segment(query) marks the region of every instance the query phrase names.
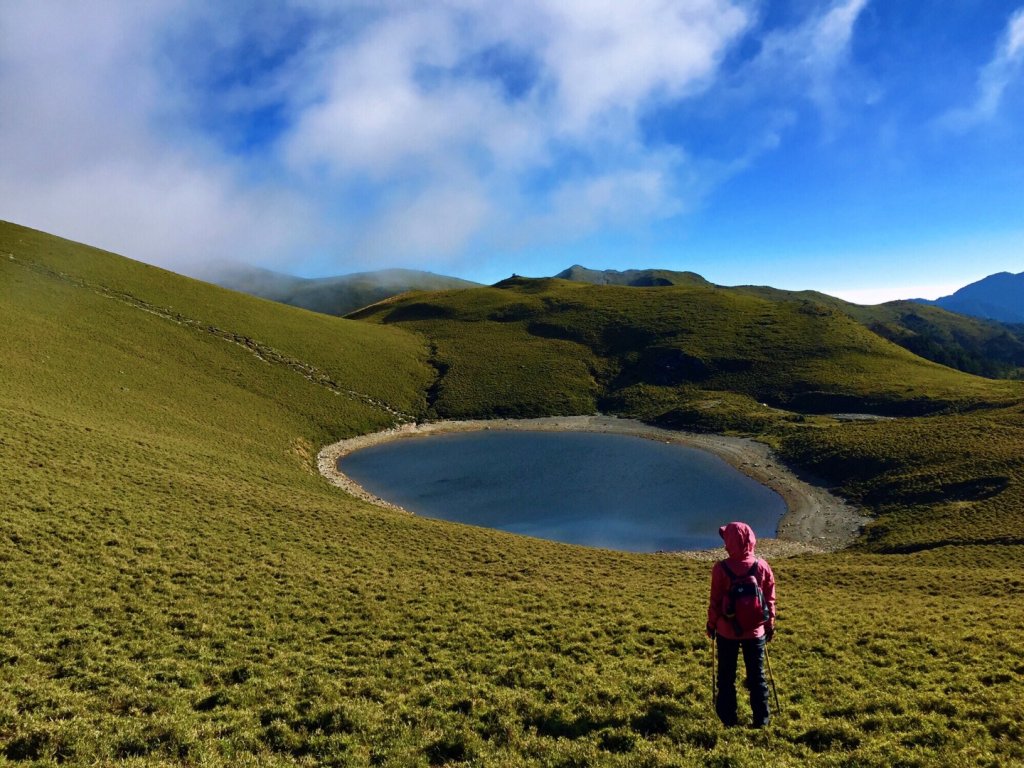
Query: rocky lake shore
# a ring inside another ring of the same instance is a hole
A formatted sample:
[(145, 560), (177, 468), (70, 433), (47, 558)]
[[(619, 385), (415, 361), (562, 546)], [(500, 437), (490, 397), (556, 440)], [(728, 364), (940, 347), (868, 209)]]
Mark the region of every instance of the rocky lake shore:
[[(339, 459), (352, 452), (387, 441), (440, 433), (489, 430), (578, 431), (624, 434), (697, 448), (716, 455), (747, 476), (779, 493), (787, 505), (787, 512), (780, 521), (776, 537), (758, 540), (758, 552), (766, 557), (783, 557), (812, 552), (834, 551), (850, 546), (868, 519), (854, 506), (831, 494), (826, 488), (799, 477), (777, 459), (769, 446), (747, 438), (676, 431), (653, 427), (638, 421), (602, 415), (527, 419), (455, 420), (402, 425), (396, 428), (339, 441), (323, 448), (318, 455), (318, 469), (328, 481), (354, 496), (384, 508), (397, 509), (401, 508), (365, 490), (338, 469)], [(714, 559), (721, 556), (721, 549), (694, 552), (672, 553), (702, 559)], [(737, 518), (742, 518), (742, 510), (737, 510)]]

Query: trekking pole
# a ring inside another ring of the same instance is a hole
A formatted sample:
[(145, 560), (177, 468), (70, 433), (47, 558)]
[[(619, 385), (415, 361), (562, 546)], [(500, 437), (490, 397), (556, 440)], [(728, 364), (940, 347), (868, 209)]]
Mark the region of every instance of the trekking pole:
[(771, 666), (768, 651), (768, 644), (764, 643), (764, 649), (766, 665), (768, 671), (776, 706), (776, 712), (781, 715), (781, 708), (778, 697), (777, 688)]
[(717, 701), (717, 688), (716, 665), (716, 651), (715, 646), (716, 642), (714, 637), (710, 638), (711, 654), (711, 658), (712, 662), (711, 667), (712, 697), (712, 710), (716, 709)]

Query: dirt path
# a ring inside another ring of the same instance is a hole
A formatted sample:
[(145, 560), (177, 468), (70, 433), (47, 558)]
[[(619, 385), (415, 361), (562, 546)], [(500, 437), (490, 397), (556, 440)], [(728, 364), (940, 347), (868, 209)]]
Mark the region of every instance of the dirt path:
[[(780, 493), (788, 508), (779, 525), (776, 538), (759, 540), (758, 552), (766, 557), (781, 557), (808, 552), (836, 551), (853, 543), (867, 519), (855, 507), (832, 495), (824, 488), (801, 479), (778, 461), (768, 446), (746, 438), (690, 433), (656, 428), (638, 421), (607, 416), (575, 416), (516, 420), (512, 419), (432, 422), (420, 424), (407, 424), (390, 430), (356, 437), (326, 446), (318, 454), (318, 467), (324, 478), (354, 496), (391, 510), (400, 508), (368, 492), (337, 469), (338, 459), (354, 451), (386, 441), (427, 434), (483, 430), (581, 431), (625, 434), (694, 447), (715, 454), (746, 475)], [(679, 553), (689, 557), (713, 559), (721, 556), (722, 549), (704, 552)]]

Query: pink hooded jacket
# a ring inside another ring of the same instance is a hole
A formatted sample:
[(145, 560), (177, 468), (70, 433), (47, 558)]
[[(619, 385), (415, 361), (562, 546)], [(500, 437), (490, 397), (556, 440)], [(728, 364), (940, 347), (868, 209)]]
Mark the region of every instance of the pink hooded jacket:
[[(765, 627), (761, 626), (737, 636), (733, 624), (723, 617), (723, 604), (731, 584), (731, 579), (719, 561), (712, 569), (710, 597), (708, 611), (708, 630), (712, 629), (724, 638), (736, 640), (760, 638), (765, 635)], [(756, 560), (754, 553), (756, 538), (753, 531), (747, 524), (740, 522), (732, 522), (718, 529), (729, 555), (726, 563), (735, 576), (741, 576), (747, 573)], [(773, 572), (767, 562), (761, 559), (759, 568), (760, 576), (760, 585), (763, 596), (769, 607), (769, 625), (774, 626), (776, 611), (775, 581)]]

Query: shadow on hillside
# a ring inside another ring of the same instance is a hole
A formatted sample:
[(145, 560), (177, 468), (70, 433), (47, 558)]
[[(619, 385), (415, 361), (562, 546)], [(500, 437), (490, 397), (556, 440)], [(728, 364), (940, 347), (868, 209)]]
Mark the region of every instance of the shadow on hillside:
[(400, 304), (384, 316), (384, 322), (389, 324), (407, 321), (417, 321), (447, 319), (455, 318), (456, 313), (454, 309), (440, 305), (424, 302), (416, 302), (408, 304)]
[(896, 417), (917, 417), (937, 414), (949, 409), (953, 404), (945, 400), (925, 398), (899, 399), (867, 398), (854, 395), (815, 391), (797, 391), (789, 395), (768, 400), (769, 404), (775, 407), (810, 415), (825, 415), (835, 413), (854, 413)]

